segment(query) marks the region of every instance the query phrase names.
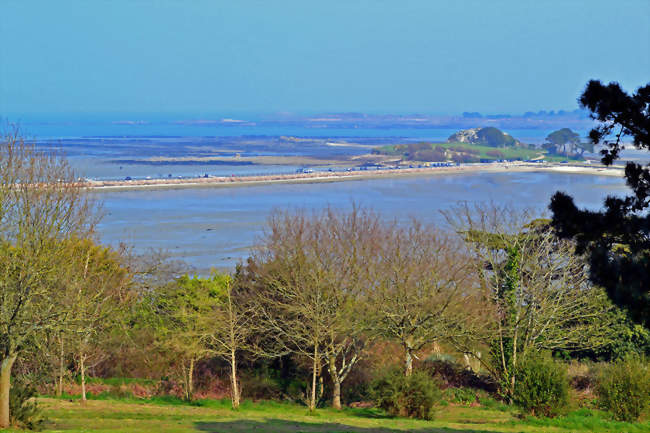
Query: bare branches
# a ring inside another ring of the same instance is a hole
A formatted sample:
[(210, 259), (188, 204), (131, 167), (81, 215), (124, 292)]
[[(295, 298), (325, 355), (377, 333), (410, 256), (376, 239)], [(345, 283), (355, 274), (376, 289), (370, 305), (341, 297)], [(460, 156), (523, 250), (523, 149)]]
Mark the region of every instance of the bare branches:
[(491, 350), (492, 358), (482, 361), (501, 382), (509, 395), (513, 392), (518, 358), (525, 358), (529, 353), (545, 350), (594, 348), (609, 343), (611, 307), (603, 290), (589, 283), (587, 266), (584, 258), (576, 254), (574, 243), (558, 238), (547, 220), (532, 220), (530, 211), (517, 211), (507, 207), (462, 204), (447, 214), (447, 219), (468, 244), (477, 265), (476, 272), (491, 314), (486, 317), (488, 331), (477, 335)]

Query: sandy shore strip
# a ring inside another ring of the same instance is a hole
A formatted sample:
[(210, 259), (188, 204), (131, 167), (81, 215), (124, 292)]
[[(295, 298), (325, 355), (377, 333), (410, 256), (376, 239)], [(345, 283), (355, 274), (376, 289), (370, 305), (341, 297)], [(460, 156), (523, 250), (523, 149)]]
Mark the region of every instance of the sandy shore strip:
[(601, 166), (573, 165), (550, 163), (486, 163), (482, 164), (469, 164), (447, 167), (432, 167), (392, 169), (325, 172), (303, 173), (272, 175), (216, 177), (200, 178), (128, 180), (110, 181), (89, 181), (85, 184), (93, 191), (112, 191), (146, 189), (190, 188), (205, 187), (237, 187), (283, 183), (311, 183), (369, 179), (390, 178), (408, 176), (426, 176), (464, 174), (487, 172), (491, 173), (506, 172), (555, 172), (571, 174), (578, 174), (622, 177), (624, 172), (622, 168), (613, 168)]

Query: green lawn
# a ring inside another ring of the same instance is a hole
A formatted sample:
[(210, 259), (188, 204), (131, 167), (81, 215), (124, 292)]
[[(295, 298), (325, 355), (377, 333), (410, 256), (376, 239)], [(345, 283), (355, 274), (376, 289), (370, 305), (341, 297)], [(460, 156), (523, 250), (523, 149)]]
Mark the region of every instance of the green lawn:
[(479, 152), (479, 157), (483, 159), (495, 159), (495, 157), (489, 155), (488, 152), (498, 151), (502, 153), (505, 159), (520, 159), (524, 160), (529, 159), (534, 159), (540, 157), (544, 152), (537, 149), (531, 149), (515, 147), (494, 147), (465, 143), (437, 143), (432, 146), (441, 146), (446, 149), (452, 149), (460, 147), (463, 148), (468, 148)]
[[(477, 152), (477, 157), (483, 159), (487, 159), (491, 160), (500, 159), (487, 153), (497, 151), (503, 154), (502, 158), (510, 160), (515, 159), (519, 159), (523, 160), (530, 159), (535, 159), (545, 154), (547, 152), (537, 149), (531, 149), (516, 147), (494, 147), (465, 143), (454, 143), (442, 142), (440, 143), (431, 143), (432, 148), (440, 146), (446, 149), (453, 150), (458, 148), (471, 149)], [(387, 155), (398, 156), (403, 156), (403, 150), (400, 150), (398, 145), (390, 145), (377, 148), (379, 152)]]
[(412, 432), (416, 433), (435, 432), (457, 433), (500, 432), (650, 432), (650, 423), (637, 424), (619, 423), (607, 420), (603, 415), (584, 410), (575, 412), (566, 417), (552, 420), (519, 419), (514, 411), (475, 407), (447, 406), (440, 409), (435, 421), (421, 421), (385, 417), (381, 412), (370, 409), (347, 409), (342, 412), (337, 412), (331, 409), (319, 409), (315, 415), (310, 416), (305, 408), (297, 405), (268, 402), (258, 403), (245, 402), (241, 410), (236, 412), (229, 409), (229, 402), (217, 401), (203, 401), (193, 405), (180, 404), (162, 400), (146, 402), (134, 400), (90, 400), (84, 406), (77, 400), (62, 400), (45, 398), (40, 400), (49, 421), (44, 432), (109, 432), (116, 433), (159, 432), (163, 433), (202, 432), (214, 433), (221, 432), (295, 433), (304, 432), (322, 433), (327, 432), (385, 433), (396, 432)]

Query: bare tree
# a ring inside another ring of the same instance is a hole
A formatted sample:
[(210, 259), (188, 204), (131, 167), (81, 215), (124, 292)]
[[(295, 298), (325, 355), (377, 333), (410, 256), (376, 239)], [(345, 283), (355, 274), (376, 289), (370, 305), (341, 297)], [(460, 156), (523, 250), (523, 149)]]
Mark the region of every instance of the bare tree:
[(16, 359), (27, 345), (40, 342), (44, 333), (60, 326), (63, 312), (59, 307), (59, 291), (63, 286), (69, 265), (66, 261), (66, 239), (89, 237), (97, 218), (94, 205), (85, 193), (85, 187), (79, 183), (66, 161), (57, 155), (40, 152), (23, 140), (15, 130), (0, 140), (0, 427), (9, 427), (9, 397), (11, 370)]
[(209, 340), (212, 353), (226, 360), (230, 366), (231, 400), (233, 409), (239, 408), (241, 396), (241, 389), (238, 378), (237, 369), (238, 353), (250, 347), (249, 340), (251, 334), (259, 328), (255, 322), (256, 316), (253, 305), (246, 296), (237, 296), (236, 288), (230, 275), (221, 275), (221, 284), (220, 301), (213, 311), (215, 325), (210, 334)]
[[(588, 268), (583, 257), (576, 254), (573, 242), (558, 239), (547, 220), (533, 219), (534, 213), (528, 210), (516, 210), (509, 206), (461, 204), (444, 215), (462, 236), (471, 249), (485, 300), (485, 311), (490, 312), (481, 333), (474, 335), (490, 348), (490, 356), (482, 362), (501, 383), (503, 393), (510, 398), (514, 394), (517, 368), (530, 353), (545, 350), (594, 348), (609, 343), (612, 307), (603, 290), (588, 283)], [(467, 352), (473, 350), (465, 344)]]
[(317, 384), (323, 364), (328, 368), (334, 385), (333, 407), (341, 408), (340, 395), (341, 384), (361, 357), (363, 339), (357, 326), (359, 315), (355, 314), (357, 295), (361, 292), (360, 288), (368, 279), (369, 270), (366, 266), (365, 257), (376, 241), (379, 225), (377, 215), (355, 208), (349, 213), (343, 213), (330, 209), (310, 217), (302, 213), (276, 213), (269, 219), (269, 228), (255, 257), (255, 262), (261, 264), (261, 279), (264, 287), (256, 294), (267, 333), (273, 341), (275, 352), (290, 352), (306, 357), (312, 362), (312, 374), (309, 401), (309, 410), (315, 410)]
[(481, 316), (476, 308), (476, 294), (471, 263), (462, 245), (451, 236), (431, 227), (425, 226), (413, 219), (409, 224), (400, 227), (396, 224), (387, 225), (384, 229), (382, 243), (372, 266), (375, 273), (372, 284), (366, 287), (364, 302), (367, 307), (365, 327), (372, 333), (398, 342), (404, 350), (404, 369), (407, 376), (412, 373), (414, 354), (426, 345), (447, 340), (460, 338), (468, 334), (469, 326)]

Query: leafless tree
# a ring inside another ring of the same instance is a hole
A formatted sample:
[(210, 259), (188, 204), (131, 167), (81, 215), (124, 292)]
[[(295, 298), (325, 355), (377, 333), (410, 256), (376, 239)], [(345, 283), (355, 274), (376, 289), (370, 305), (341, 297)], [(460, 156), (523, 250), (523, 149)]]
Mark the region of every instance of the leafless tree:
[(410, 375), (413, 367), (413, 358), (416, 352), (429, 344), (465, 337), (474, 324), (481, 318), (477, 307), (477, 294), (471, 261), (462, 244), (451, 236), (433, 227), (424, 226), (415, 219), (408, 224), (401, 226), (394, 224), (384, 226), (381, 245), (372, 262), (373, 275), (372, 284), (367, 286), (363, 300), (367, 309), (365, 326), (373, 334), (396, 341), (403, 347), (405, 375)]
[(366, 259), (376, 242), (380, 227), (378, 216), (355, 207), (348, 213), (328, 209), (321, 213), (308, 216), (303, 213), (277, 212), (270, 218), (267, 232), (254, 256), (256, 263), (263, 264), (260, 268), (264, 288), (257, 293), (262, 319), (276, 352), (286, 351), (307, 357), (312, 362), (312, 376), (309, 401), (310, 410), (315, 410), (317, 381), (323, 364), (328, 368), (334, 389), (333, 407), (340, 408), (340, 385), (362, 355), (364, 338), (358, 325), (357, 299), (370, 274)]

